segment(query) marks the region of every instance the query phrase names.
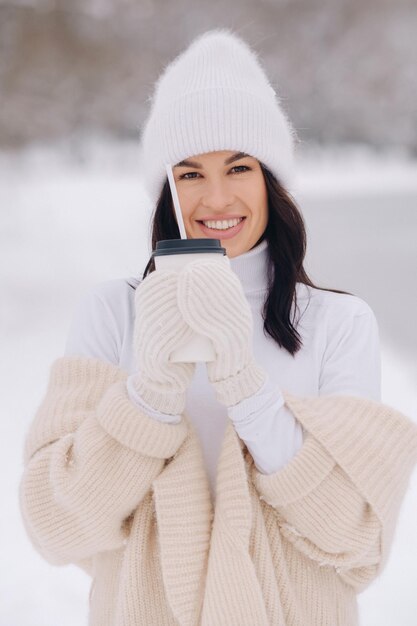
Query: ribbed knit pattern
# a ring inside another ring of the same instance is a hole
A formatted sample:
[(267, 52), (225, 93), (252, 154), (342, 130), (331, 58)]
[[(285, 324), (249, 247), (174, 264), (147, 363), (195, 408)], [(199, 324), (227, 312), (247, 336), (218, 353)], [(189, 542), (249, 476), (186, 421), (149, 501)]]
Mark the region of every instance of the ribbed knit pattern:
[(195, 331), (210, 338), (213, 344), (217, 360), (207, 363), (207, 373), (216, 393), (217, 400), (227, 406), (231, 406), (254, 394), (266, 381), (266, 372), (254, 360), (252, 351), (253, 323), (251, 310), (238, 277), (229, 267), (209, 260), (196, 260), (184, 267), (178, 275), (178, 305), (184, 319)]
[(187, 342), (193, 335), (193, 331), (181, 316), (177, 302), (177, 273), (159, 270), (147, 276), (136, 289), (135, 298), (134, 348), (138, 370), (134, 383), (140, 395), (150, 406), (159, 411), (174, 415), (182, 413), (185, 406), (186, 392), (194, 373), (195, 363), (179, 363), (169, 362), (169, 357), (173, 350)]
[(26, 439), (25, 464), (30, 461), (31, 470), (25, 482), (26, 498), (23, 505), (29, 534), (33, 536), (32, 525), (39, 526), (40, 533), (35, 540), (45, 557), (57, 564), (86, 559), (100, 550), (114, 549), (123, 545), (126, 538), (125, 521), (149, 488), (152, 480), (161, 471), (165, 459), (172, 456), (187, 436), (187, 427), (183, 421), (177, 425), (160, 423), (145, 416), (132, 405), (128, 398), (125, 382), (126, 373), (111, 365), (96, 359), (65, 357), (58, 360), (53, 364), (47, 393), (36, 414)]
[(212, 510), (200, 444), (186, 414), (179, 424), (163, 424), (146, 416), (128, 400), (125, 387), (126, 371), (94, 359), (64, 357), (54, 362), (47, 391), (27, 436), (24, 474), (20, 486), (21, 507), (25, 525), (35, 548), (52, 564), (77, 563), (93, 576), (89, 626), (358, 626), (357, 593), (366, 588), (387, 562), (402, 501), (417, 457), (417, 427), (406, 416), (386, 405), (351, 396), (296, 397), (284, 392), (285, 402), (308, 433), (302, 449), (282, 470), (270, 475), (261, 474), (229, 421), (225, 434), (218, 466), (216, 507)]
[[(72, 357), (66, 357), (66, 368), (60, 367), (61, 362), (59, 359), (52, 364), (46, 395), (38, 410), (32, 423), (25, 444), (25, 463), (29, 460), (38, 449), (57, 440), (65, 435), (74, 433), (85, 417), (85, 412), (94, 409), (110, 385), (124, 379), (123, 371), (116, 369), (110, 364), (98, 359), (80, 359)], [(59, 398), (59, 411), (51, 401), (51, 397)]]
[(294, 131), (281, 107), (279, 99), (268, 79), (256, 52), (249, 47), (240, 37), (227, 28), (211, 30), (199, 36), (175, 59), (167, 66), (155, 85), (151, 110), (142, 132), (142, 171), (144, 183), (153, 204), (156, 202), (166, 176), (165, 163), (176, 164), (187, 157), (217, 150), (241, 150), (263, 162), (286, 187), (292, 183), (294, 159)]
[[(377, 573), (384, 566), (393, 537), (397, 515), (407, 487), (409, 476), (416, 462), (417, 428), (413, 422), (391, 407), (367, 399), (348, 396), (325, 396), (300, 400), (286, 394), (286, 403), (306, 430), (314, 436), (309, 446), (305, 444), (294, 460), (279, 472), (268, 476), (255, 471), (255, 483), (258, 489), (277, 510), (283, 510), (286, 521), (297, 523), (297, 546), (311, 556), (311, 542), (321, 548), (315, 526), (320, 519), (326, 533), (325, 551), (336, 553), (334, 561), (343, 577), (350, 583), (361, 587), (364, 563), (378, 561)], [(349, 545), (353, 537), (346, 534), (350, 527), (350, 518), (354, 505), (358, 515), (362, 515), (354, 550)], [(307, 500), (294, 498), (294, 486), (298, 486), (297, 491), (305, 489), (306, 475), (309, 481), (316, 481), (320, 487), (311, 491)], [(321, 481), (320, 477), (328, 465), (327, 454), (335, 460), (335, 467), (329, 481)], [(360, 569), (350, 568), (360, 552)], [(342, 558), (337, 554), (344, 543), (347, 549)], [(329, 502), (328, 512), (323, 509), (323, 502)], [(327, 534), (334, 526), (337, 532)], [(372, 535), (375, 539), (374, 544), (369, 540)], [(378, 530), (382, 524), (382, 533)]]

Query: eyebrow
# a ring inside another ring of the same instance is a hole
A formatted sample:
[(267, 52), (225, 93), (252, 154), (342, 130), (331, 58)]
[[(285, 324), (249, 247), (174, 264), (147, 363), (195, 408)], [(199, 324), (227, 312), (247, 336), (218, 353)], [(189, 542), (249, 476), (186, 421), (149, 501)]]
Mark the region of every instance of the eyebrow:
[[(197, 162), (189, 160), (184, 160), (173, 166), (176, 167), (192, 167), (198, 169), (202, 169), (202, 165)], [(224, 162), (225, 165), (228, 165), (237, 160), (241, 159), (245, 157), (251, 156), (243, 152), (238, 152), (227, 158)]]

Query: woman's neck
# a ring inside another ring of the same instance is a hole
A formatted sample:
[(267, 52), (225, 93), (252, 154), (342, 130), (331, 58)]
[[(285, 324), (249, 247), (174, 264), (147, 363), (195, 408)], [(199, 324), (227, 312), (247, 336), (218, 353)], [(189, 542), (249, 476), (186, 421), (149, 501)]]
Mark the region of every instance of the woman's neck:
[(263, 291), (267, 289), (268, 246), (268, 241), (265, 239), (248, 251), (235, 257), (229, 259), (231, 268), (238, 276), (242, 284), (245, 294), (259, 291)]

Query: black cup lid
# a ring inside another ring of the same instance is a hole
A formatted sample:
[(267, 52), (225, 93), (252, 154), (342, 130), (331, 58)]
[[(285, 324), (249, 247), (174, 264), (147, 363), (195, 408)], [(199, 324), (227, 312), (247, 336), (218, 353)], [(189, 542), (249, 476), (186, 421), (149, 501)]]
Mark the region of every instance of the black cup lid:
[(219, 239), (209, 238), (194, 238), (190, 239), (179, 239), (161, 240), (156, 243), (156, 247), (151, 256), (157, 256), (179, 254), (212, 253), (220, 253), (224, 255), (226, 254), (226, 249), (221, 246), (221, 242)]

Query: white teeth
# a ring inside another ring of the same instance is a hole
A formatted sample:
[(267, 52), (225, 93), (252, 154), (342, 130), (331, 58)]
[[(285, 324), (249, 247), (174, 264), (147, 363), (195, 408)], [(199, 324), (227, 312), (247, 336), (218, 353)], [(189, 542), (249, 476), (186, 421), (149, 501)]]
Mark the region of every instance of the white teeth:
[(221, 230), (230, 228), (238, 224), (244, 218), (234, 218), (236, 219), (216, 221), (215, 220), (203, 221), (204, 225), (207, 227), (215, 229), (219, 229)]

